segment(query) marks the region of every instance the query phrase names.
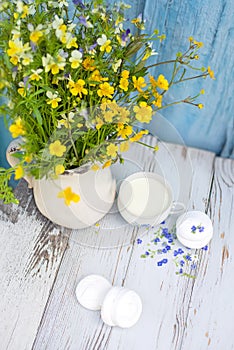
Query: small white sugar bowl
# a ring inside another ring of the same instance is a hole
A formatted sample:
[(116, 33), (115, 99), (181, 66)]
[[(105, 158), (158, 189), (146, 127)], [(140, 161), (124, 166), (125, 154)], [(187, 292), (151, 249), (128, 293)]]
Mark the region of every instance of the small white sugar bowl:
[(176, 232), (178, 240), (185, 246), (189, 248), (195, 249), (199, 249), (207, 245), (211, 239), (213, 235), (213, 226), (211, 221), (208, 215), (203, 212), (199, 211), (188, 211), (179, 217), (176, 222)]

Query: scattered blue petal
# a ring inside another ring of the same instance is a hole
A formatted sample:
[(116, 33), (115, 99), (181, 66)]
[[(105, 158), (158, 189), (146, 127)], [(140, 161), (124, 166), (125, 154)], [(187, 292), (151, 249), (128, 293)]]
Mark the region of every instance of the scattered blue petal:
[(200, 227), (199, 228), (199, 232), (203, 232), (204, 231), (204, 227), (202, 226)]
[(194, 263), (191, 265), (191, 269), (196, 269), (197, 265)]
[(186, 260), (191, 261), (192, 261), (192, 259), (190, 255), (186, 255), (185, 258)]
[(137, 244), (141, 244), (142, 242), (142, 240), (141, 239), (137, 239)]
[(168, 259), (163, 259), (162, 261), (165, 265), (168, 261)]
[(184, 252), (180, 247), (178, 250), (178, 254), (183, 254)]
[(206, 251), (208, 250), (208, 245), (207, 245), (202, 248), (202, 249)]
[(167, 251), (170, 250), (171, 250), (171, 248), (168, 244), (165, 248)]
[(155, 238), (154, 241), (156, 243), (160, 242), (160, 239), (159, 238)]
[(167, 249), (165, 248), (163, 249), (162, 250), (162, 251), (164, 254), (167, 253)]
[(168, 228), (164, 228), (163, 227), (162, 232), (163, 235), (168, 234)]
[(160, 223), (161, 225), (165, 224), (165, 220)]
[(183, 269), (181, 268), (180, 267), (179, 273), (182, 274), (183, 273)]
[(181, 260), (180, 263), (181, 266), (184, 266), (185, 262), (184, 260)]
[(145, 255), (149, 256), (147, 255), (149, 255), (151, 254), (147, 251), (146, 250)]

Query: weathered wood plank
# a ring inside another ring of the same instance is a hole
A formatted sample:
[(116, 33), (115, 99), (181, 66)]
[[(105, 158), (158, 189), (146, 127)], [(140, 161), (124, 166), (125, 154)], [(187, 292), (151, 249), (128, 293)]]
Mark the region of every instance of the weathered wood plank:
[[(71, 237), (70, 249), (66, 251), (37, 336), (34, 345), (34, 349), (48, 348), (53, 349), (77, 349), (81, 350), (94, 349), (125, 349), (178, 349), (182, 339), (181, 328), (187, 316), (193, 281), (176, 277), (173, 269), (158, 270), (153, 261), (143, 261), (140, 257), (141, 252), (137, 247), (130, 244), (116, 249), (100, 250), (78, 244), (74, 232)], [(193, 149), (188, 150), (181, 146), (169, 145), (162, 144), (160, 150), (156, 156), (142, 148), (135, 152), (134, 167), (142, 167), (147, 170), (160, 172), (166, 176), (175, 189), (175, 197), (185, 202), (189, 207), (204, 210), (207, 204), (213, 172), (213, 163), (214, 155), (210, 153)], [(135, 289), (141, 296), (143, 301), (143, 314), (139, 322), (133, 328), (126, 330), (104, 326), (99, 313), (86, 310), (79, 305), (75, 298), (75, 287), (81, 278), (90, 273), (99, 273), (103, 275), (114, 283)], [(153, 144), (155, 140), (149, 137), (149, 143)], [(100, 225), (102, 230), (102, 221)]]
[(23, 180), (17, 189), (17, 196), (20, 200), (20, 204), (17, 208), (15, 205), (0, 206), (0, 278), (1, 282), (0, 297), (0, 312), (1, 316), (0, 329), (1, 349), (18, 350), (31, 349), (40, 321), (52, 287), (64, 252), (67, 246), (68, 240), (68, 232), (62, 231), (40, 215), (35, 206), (32, 196), (32, 191), (27, 189), (26, 183)]
[(187, 350), (225, 349), (229, 350), (234, 349), (233, 322), (234, 306), (233, 295), (234, 281), (233, 277), (234, 265), (234, 240), (233, 236), (234, 218), (234, 161), (216, 158), (214, 183), (209, 208), (209, 213), (212, 219), (214, 226), (214, 236), (211, 242), (209, 254), (203, 257), (200, 264), (200, 272), (194, 286), (192, 297), (189, 307), (189, 311), (182, 349)]

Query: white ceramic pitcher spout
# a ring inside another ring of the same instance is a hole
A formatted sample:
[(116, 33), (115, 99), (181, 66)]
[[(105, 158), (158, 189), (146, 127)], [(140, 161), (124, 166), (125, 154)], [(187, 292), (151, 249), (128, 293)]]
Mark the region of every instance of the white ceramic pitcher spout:
[[(101, 169), (97, 171), (89, 170), (85, 167), (81, 167), (81, 172), (77, 169), (58, 176), (56, 179), (48, 178), (37, 179), (27, 176), (25, 178), (29, 185), (29, 187), (33, 187), (34, 196), (37, 207), (43, 215), (55, 223), (68, 228), (77, 229), (83, 228), (91, 226), (101, 219), (110, 209), (114, 201), (116, 186), (116, 182), (112, 175), (110, 168)], [(8, 147), (6, 157), (11, 166), (17, 166), (18, 159), (12, 155), (16, 152), (20, 151), (20, 140), (14, 140)], [(66, 202), (64, 197), (58, 194), (65, 193), (67, 189), (79, 197), (79, 202), (73, 201)]]

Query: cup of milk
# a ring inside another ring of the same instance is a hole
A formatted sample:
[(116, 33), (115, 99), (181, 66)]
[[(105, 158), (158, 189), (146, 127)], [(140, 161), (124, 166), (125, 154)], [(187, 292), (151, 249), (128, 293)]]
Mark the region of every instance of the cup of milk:
[(117, 201), (119, 212), (128, 223), (141, 225), (145, 224), (156, 225), (163, 221), (172, 213), (176, 214), (184, 211), (185, 207), (183, 203), (173, 201), (173, 194), (169, 183), (161, 176), (152, 172), (137, 172), (127, 177), (121, 184)]

